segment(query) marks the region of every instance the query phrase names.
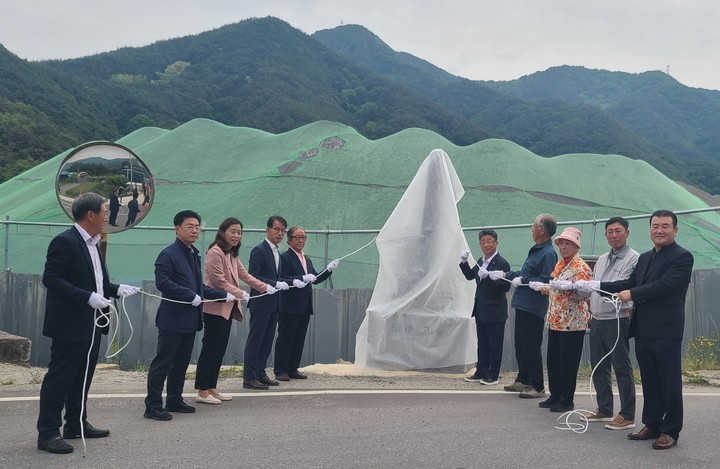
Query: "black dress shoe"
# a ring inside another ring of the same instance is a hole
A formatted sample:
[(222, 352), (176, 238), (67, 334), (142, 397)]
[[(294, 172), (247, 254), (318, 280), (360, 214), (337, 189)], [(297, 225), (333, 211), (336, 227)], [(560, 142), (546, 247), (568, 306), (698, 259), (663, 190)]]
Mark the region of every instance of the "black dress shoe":
[(538, 407), (543, 408), (550, 408), (558, 404), (559, 402), (557, 399), (551, 396), (547, 399), (538, 403)]
[(143, 415), (144, 417), (160, 421), (168, 421), (172, 419), (172, 415), (170, 414), (162, 408), (152, 408), (146, 410)]
[(58, 435), (45, 440), (38, 439), (37, 447), (41, 450), (44, 450), (51, 453), (61, 454), (65, 454), (73, 452), (73, 446), (65, 442), (63, 438)]
[(307, 375), (302, 374), (297, 371), (291, 371), (293, 372), (289, 372), (288, 375), (291, 379), (306, 379), (308, 378)]
[(268, 386), (278, 386), (279, 382), (268, 377), (268, 376), (264, 376), (258, 379), (259, 382)]
[(262, 390), (268, 390), (268, 385), (264, 384), (257, 380), (244, 380), (243, 383), (243, 388), (249, 389)]
[(276, 380), (281, 381), (290, 381), (290, 377), (288, 373), (280, 372), (281, 373), (276, 373), (275, 376)]
[(552, 412), (562, 413), (567, 412), (574, 410), (574, 405), (564, 405), (562, 404), (559, 403), (552, 405), (549, 410)]
[(176, 403), (166, 403), (165, 409), (167, 412), (188, 413), (195, 413), (196, 408), (185, 403), (181, 401)]
[[(86, 439), (97, 438), (101, 438), (108, 437), (111, 431), (104, 429), (100, 429), (96, 428), (90, 424), (86, 422), (84, 429), (84, 436)], [(63, 433), (63, 439), (74, 439), (81, 438), (82, 436), (80, 431), (76, 431), (73, 429), (64, 428)]]
[(630, 433), (627, 435), (628, 439), (633, 440), (647, 440), (660, 438), (661, 434), (653, 430), (646, 426), (645, 425), (642, 429), (636, 432)]

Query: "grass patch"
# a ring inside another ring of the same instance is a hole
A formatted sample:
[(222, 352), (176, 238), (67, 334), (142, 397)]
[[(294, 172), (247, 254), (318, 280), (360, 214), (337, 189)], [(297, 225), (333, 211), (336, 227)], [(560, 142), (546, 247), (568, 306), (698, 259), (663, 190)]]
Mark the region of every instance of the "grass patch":
[(241, 363), (240, 365), (226, 366), (221, 367), (219, 375), (219, 378), (223, 379), (226, 378), (243, 378), (244, 367)]
[(0, 385), (11, 385), (15, 383), (16, 381), (15, 379), (11, 377), (12, 378), (7, 378), (3, 380), (0, 381)]
[(685, 382), (689, 384), (702, 385), (706, 385), (710, 384), (708, 380), (704, 377), (702, 375), (689, 373), (685, 372), (687, 373), (684, 373), (685, 377)]

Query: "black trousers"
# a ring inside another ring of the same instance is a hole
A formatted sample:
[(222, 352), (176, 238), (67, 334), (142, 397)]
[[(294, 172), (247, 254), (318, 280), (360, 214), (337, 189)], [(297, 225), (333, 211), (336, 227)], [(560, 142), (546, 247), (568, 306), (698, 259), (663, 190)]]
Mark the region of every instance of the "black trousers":
[(164, 330), (159, 330), (157, 352), (149, 367), (147, 383), (147, 395), (145, 399), (145, 405), (147, 410), (154, 408), (162, 408), (162, 392), (167, 379), (167, 389), (166, 404), (176, 404), (182, 402), (182, 394), (186, 373), (190, 360), (195, 338), (195, 332), (183, 333)]
[[(51, 354), (49, 366), (41, 386), (39, 412), (37, 427), (39, 439), (44, 440), (60, 435), (59, 429), (62, 424), (62, 410), (65, 409), (65, 426), (73, 430), (80, 430), (81, 407), (85, 405), (82, 420), (84, 426), (87, 419), (87, 394), (93, 378), (98, 356), (101, 339), (100, 329), (95, 329), (95, 336), (93, 346), (88, 360), (88, 352), (90, 348), (90, 342), (84, 343), (67, 342), (53, 339), (51, 345)], [(86, 369), (87, 367), (87, 382), (83, 391)]]
[(277, 323), (277, 312), (266, 312), (250, 310), (249, 331), (244, 352), (244, 380), (255, 380), (260, 378), (266, 376), (265, 370), (268, 358), (271, 352)]
[(682, 373), (681, 366), (682, 344), (681, 339), (649, 339), (635, 336), (635, 347), (642, 383), (644, 401), (642, 415), (642, 420), (644, 424), (654, 431), (667, 434), (677, 440), (683, 425)]
[(213, 389), (217, 387), (218, 377), (229, 339), (233, 320), (216, 315), (203, 313), (204, 328), (204, 332), (201, 351), (198, 359), (197, 366), (195, 384), (195, 389), (204, 390)]
[(515, 344), (516, 359), (518, 363), (518, 374), (516, 380), (526, 385), (532, 386), (535, 390), (540, 391), (544, 390), (544, 380), (541, 348), (542, 344), (544, 329), (544, 318), (522, 310), (516, 309), (515, 322), (515, 330), (514, 334)]
[(551, 400), (565, 406), (574, 406), (574, 394), (576, 389), (578, 369), (582, 353), (585, 331), (562, 331), (548, 330), (547, 362), (548, 382)]
[(479, 378), (493, 381), (498, 380), (502, 358), (504, 339), (505, 321), (500, 322), (486, 323), (479, 321), (476, 316), (475, 320), (478, 344), (477, 347), (477, 363), (475, 376)]
[(275, 345), (275, 352), (274, 371), (276, 375), (281, 372), (288, 373), (297, 371), (301, 362), (305, 339), (310, 319), (310, 314), (297, 315), (280, 313), (278, 316), (278, 335)]

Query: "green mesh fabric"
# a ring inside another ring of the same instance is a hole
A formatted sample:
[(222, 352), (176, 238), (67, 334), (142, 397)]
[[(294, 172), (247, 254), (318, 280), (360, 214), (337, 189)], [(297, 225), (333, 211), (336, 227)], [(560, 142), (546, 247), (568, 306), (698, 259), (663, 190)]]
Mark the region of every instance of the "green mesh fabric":
[[(247, 229), (264, 228), (268, 215), (282, 214), (290, 225), (301, 225), (310, 230), (381, 229), (423, 160), (435, 147), (447, 151), (466, 190), (458, 208), (463, 226), (485, 226), (531, 223), (538, 213), (553, 213), (560, 222), (643, 214), (662, 208), (678, 211), (708, 206), (646, 163), (614, 155), (573, 154), (544, 159), (509, 141), (490, 139), (460, 148), (430, 130), (410, 129), (377, 141), (367, 140), (351, 128), (334, 122), (317, 122), (276, 136), (256, 129), (229, 127), (210, 120), (196, 119), (171, 131), (154, 128), (141, 129), (116, 141), (134, 150), (151, 170), (157, 182), (152, 209), (140, 226), (171, 226), (174, 213), (188, 208), (200, 212), (208, 229), (198, 247), (206, 246), (214, 239), (215, 229), (226, 216), (237, 216), (246, 226), (240, 258), (246, 263), (250, 248), (263, 239), (263, 233), (250, 233)], [(56, 200), (54, 185), (57, 170), (67, 151), (0, 185), (0, 217), (14, 220), (69, 223)], [(161, 249), (174, 240), (174, 230), (157, 231), (135, 229), (109, 236), (107, 257), (113, 278), (121, 280), (153, 279), (154, 260)], [(42, 272), (47, 244), (63, 227), (11, 226), (8, 230), (9, 267), (15, 272)], [(711, 268), (719, 264), (720, 219), (712, 213), (681, 216), (678, 241), (696, 255), (696, 268)], [(333, 287), (373, 287), (377, 270), (377, 250), (372, 246), (343, 261), (333, 276)], [(323, 266), (326, 240), (330, 259), (345, 255), (373, 239), (373, 234), (319, 234), (310, 233), (306, 249), (320, 271)], [(518, 269), (532, 243), (529, 227), (499, 230), (500, 252)], [(600, 254), (608, 248), (599, 224), (593, 241), (593, 224), (575, 225), (583, 231), (581, 254)], [(647, 220), (632, 221), (629, 243), (640, 252), (650, 248)], [(476, 232), (466, 233), (475, 258), (480, 255)], [(0, 239), (3, 251), (6, 245), (4, 232)]]

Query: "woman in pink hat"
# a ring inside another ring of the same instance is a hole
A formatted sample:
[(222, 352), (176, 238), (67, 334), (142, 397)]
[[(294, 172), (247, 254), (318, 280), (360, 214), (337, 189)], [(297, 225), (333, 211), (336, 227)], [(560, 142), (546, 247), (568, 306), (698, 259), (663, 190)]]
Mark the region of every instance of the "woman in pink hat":
[(582, 352), (584, 338), (590, 316), (587, 295), (572, 290), (572, 284), (578, 280), (588, 280), (592, 278), (592, 270), (578, 254), (581, 246), (581, 232), (577, 228), (568, 227), (553, 240), (558, 247), (560, 258), (551, 274), (551, 284), (531, 284), (531, 288), (542, 292), (550, 296), (547, 324), (548, 330), (547, 367), (550, 395), (548, 399), (539, 403), (540, 408), (548, 408), (553, 412), (565, 412), (574, 409), (574, 395), (576, 387), (576, 379)]

